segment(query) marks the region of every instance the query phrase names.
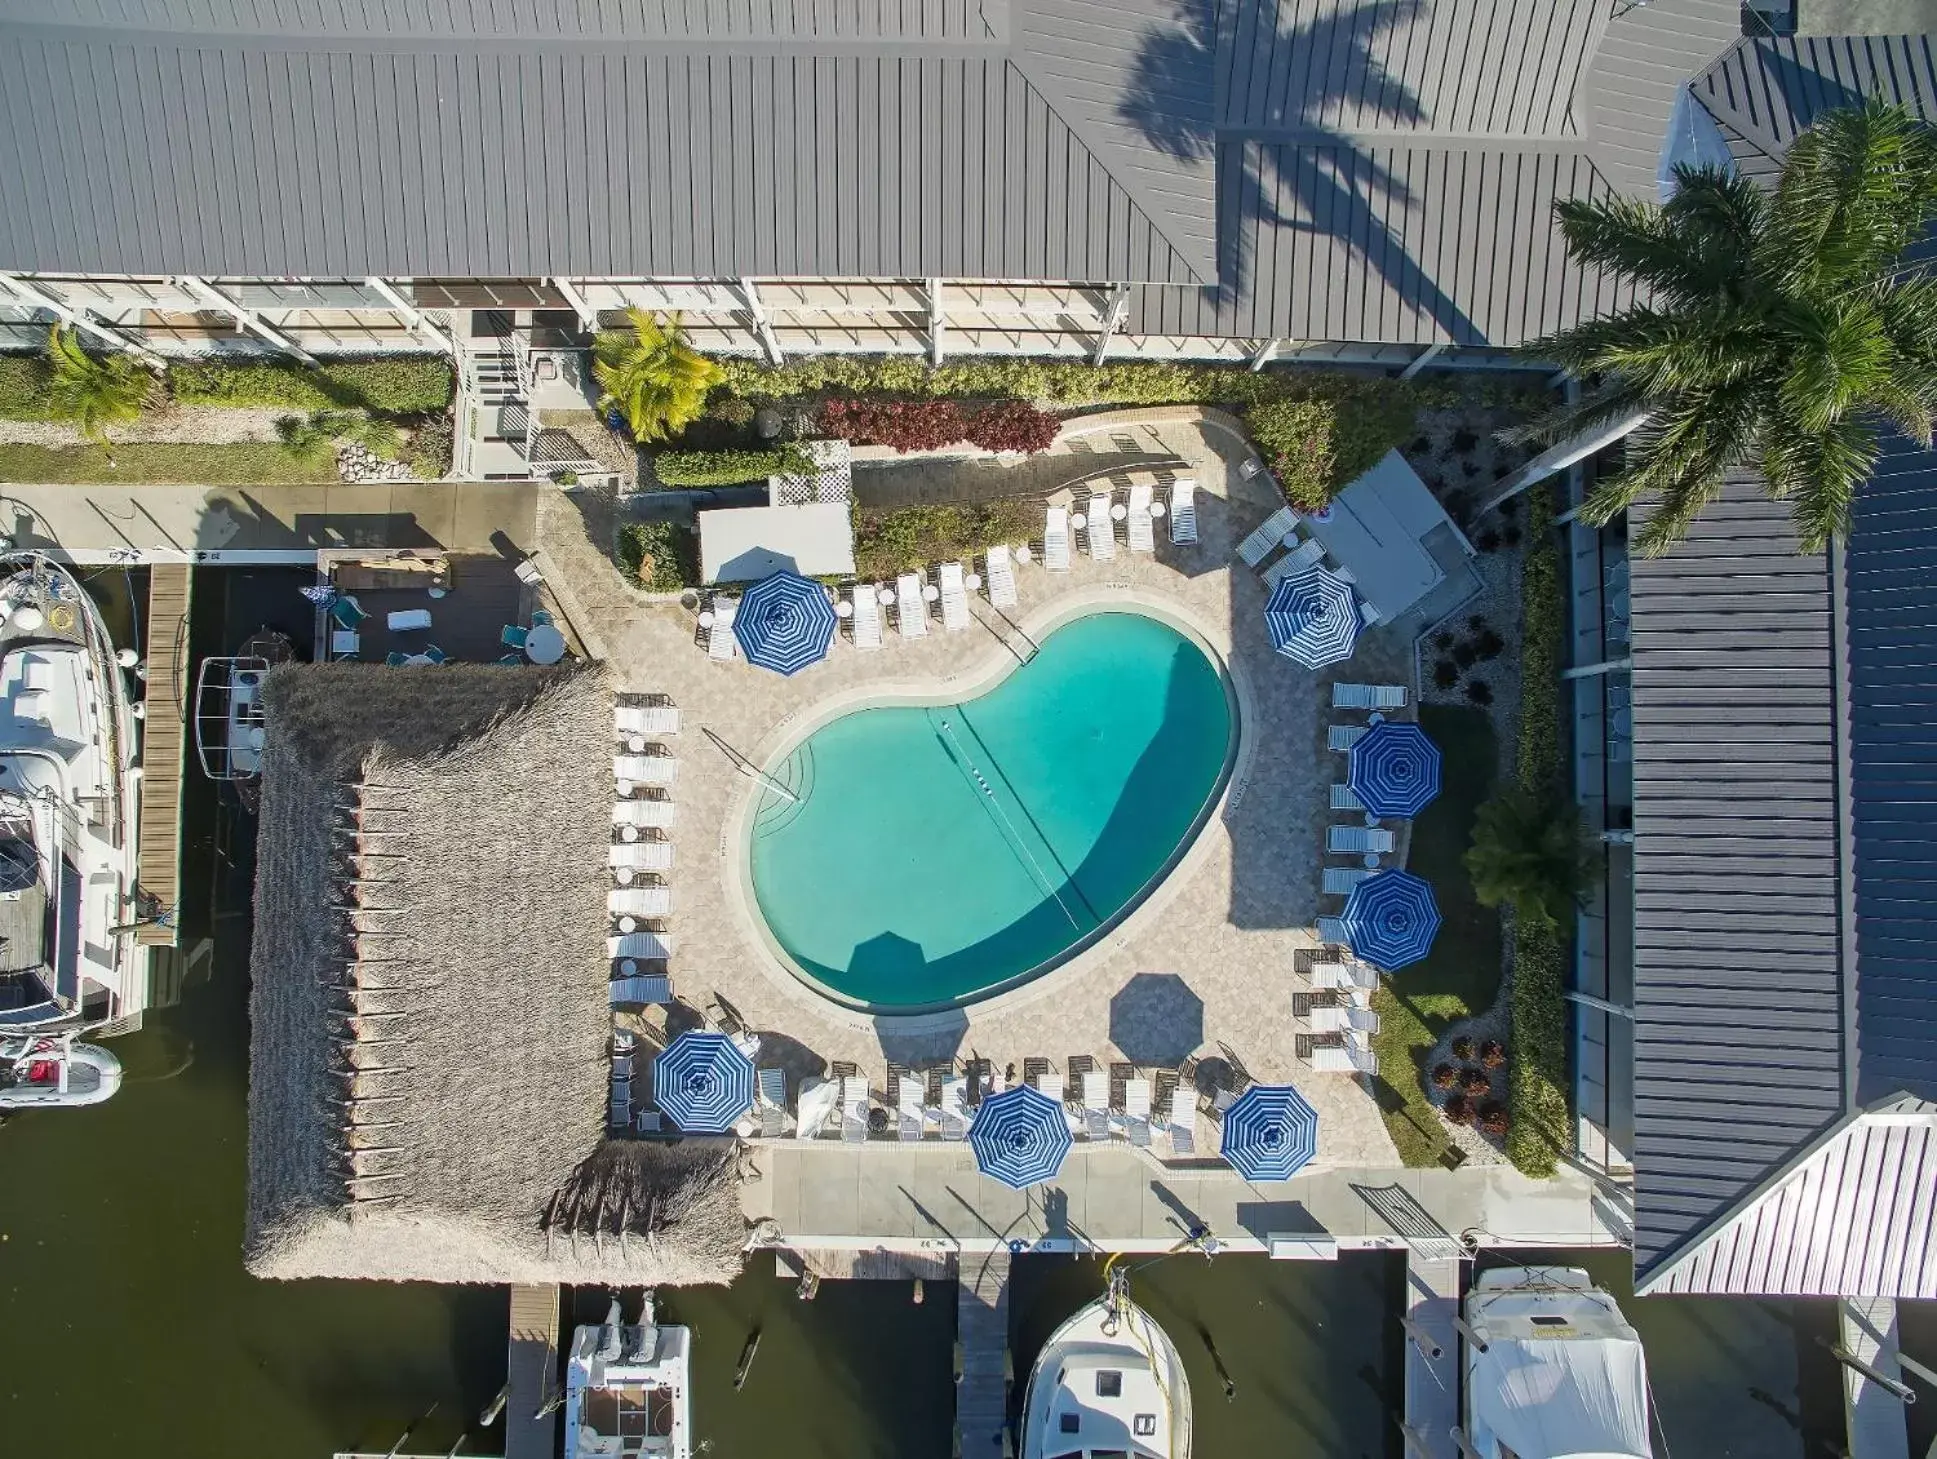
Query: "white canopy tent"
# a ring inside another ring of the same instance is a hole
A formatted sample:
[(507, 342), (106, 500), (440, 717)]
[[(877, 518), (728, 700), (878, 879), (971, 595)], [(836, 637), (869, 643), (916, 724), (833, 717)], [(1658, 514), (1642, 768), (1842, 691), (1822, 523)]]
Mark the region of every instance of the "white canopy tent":
[(784, 568), (809, 576), (847, 575), (855, 572), (851, 510), (846, 502), (816, 502), (803, 505), (726, 508), (698, 512), (703, 580), (708, 583), (752, 582)]

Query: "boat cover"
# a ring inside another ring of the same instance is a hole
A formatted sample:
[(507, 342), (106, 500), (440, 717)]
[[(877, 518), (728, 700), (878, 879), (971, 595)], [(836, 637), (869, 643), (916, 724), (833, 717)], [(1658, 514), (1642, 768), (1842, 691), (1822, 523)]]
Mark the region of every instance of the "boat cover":
[(1651, 1459), (1645, 1365), (1641, 1344), (1633, 1338), (1575, 1336), (1568, 1338), (1500, 1338), (1490, 1341), (1487, 1352), (1473, 1355), (1471, 1406), (1476, 1439), (1490, 1431), (1494, 1446), (1480, 1445), (1483, 1452), (1495, 1453), (1503, 1446), (1521, 1459)]

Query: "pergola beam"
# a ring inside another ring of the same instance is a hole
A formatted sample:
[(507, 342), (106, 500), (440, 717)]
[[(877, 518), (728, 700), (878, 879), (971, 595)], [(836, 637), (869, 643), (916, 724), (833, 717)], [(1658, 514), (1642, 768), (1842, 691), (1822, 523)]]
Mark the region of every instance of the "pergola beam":
[(117, 330), (95, 320), (83, 310), (70, 305), (21, 276), (9, 273), (0, 273), (0, 285), (26, 306), (48, 311), (67, 324), (116, 349), (132, 353), (157, 370), (165, 368), (166, 362), (162, 356)]
[(742, 278), (736, 282), (754, 331), (770, 365), (778, 366), (784, 363), (784, 357), (753, 280), (749, 278)]
[(945, 354), (944, 330), (945, 320), (941, 278), (931, 278), (926, 281), (928, 309), (929, 358), (932, 366), (941, 366)]
[(1097, 367), (1103, 364), (1113, 337), (1127, 317), (1130, 297), (1130, 290), (1128, 285), (1119, 285), (1113, 290), (1090, 362)]
[(437, 325), (396, 287), (387, 280), (380, 277), (370, 276), (364, 280), (366, 286), (406, 319), (414, 331), (455, 356), (460, 352), (455, 338)]
[(1446, 342), (1436, 342), (1429, 345), (1404, 368), (1399, 377), (1401, 381), (1410, 380), (1415, 377), (1447, 348)]
[(285, 333), (262, 320), (257, 312), (243, 305), (207, 280), (194, 276), (176, 276), (174, 282), (212, 308), (232, 315), (240, 328), (256, 334), (278, 348), (294, 356), (307, 366), (316, 367), (320, 362)]
[(1262, 372), (1275, 356), (1280, 346), (1280, 339), (1270, 338), (1261, 342), (1250, 358), (1249, 367), (1252, 372)]
[(567, 278), (551, 277), (550, 282), (577, 315), (581, 329), (588, 333), (595, 333), (598, 326), (597, 311), (593, 309), (574, 283)]

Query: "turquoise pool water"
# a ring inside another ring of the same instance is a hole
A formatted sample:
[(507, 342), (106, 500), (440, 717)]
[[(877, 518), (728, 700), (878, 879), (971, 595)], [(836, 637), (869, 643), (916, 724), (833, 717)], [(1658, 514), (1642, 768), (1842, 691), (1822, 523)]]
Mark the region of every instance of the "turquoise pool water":
[(1099, 613), (1074, 620), (1045, 638), (1037, 654), (981, 697), (962, 704), (871, 708), (850, 713), (816, 731), (769, 772), (800, 799), (763, 792), (751, 830), (751, 874), (757, 904), (777, 942), (808, 977), (850, 1002), (885, 1008), (958, 1003), (1052, 964), (1115, 920), (1137, 900), (1189, 836), (1219, 784), (1233, 744), (1233, 713), (1221, 671), (1198, 645), (1169, 625), (1139, 613)]

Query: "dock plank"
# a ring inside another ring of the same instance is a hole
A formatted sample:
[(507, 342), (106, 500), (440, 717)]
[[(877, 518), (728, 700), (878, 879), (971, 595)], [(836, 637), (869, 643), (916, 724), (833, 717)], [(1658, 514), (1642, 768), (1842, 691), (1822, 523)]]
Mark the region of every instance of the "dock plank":
[(1459, 1347), (1454, 1325), (1461, 1294), (1461, 1260), (1408, 1250), (1406, 1306), (1414, 1331), (1440, 1347), (1440, 1357), (1430, 1357), (1409, 1334), (1405, 1349), (1404, 1396), (1404, 1428), (1407, 1440), (1406, 1451), (1412, 1459), (1457, 1459), (1457, 1448), (1450, 1434), (1459, 1421)]
[(505, 1411), (505, 1459), (553, 1459), (559, 1443), (559, 1409), (547, 1403), (557, 1382), (557, 1342), (559, 1318), (559, 1290), (554, 1286), (517, 1286), (511, 1288), (508, 1355), (508, 1395)]
[(963, 1459), (998, 1459), (1011, 1451), (1007, 1443), (1008, 1384), (1007, 1379), (1010, 1254), (1001, 1249), (962, 1264), (962, 1281), (958, 1289), (957, 1326), (961, 1370), (957, 1382), (956, 1406), (957, 1454)]
[(192, 587), (192, 570), (183, 563), (157, 563), (150, 568), (146, 653), (148, 676), (141, 744), (142, 776), (138, 801), (137, 880), (141, 890), (153, 896), (168, 915), (164, 921), (143, 923), (135, 932), (137, 946), (178, 946), (178, 919), (173, 915), (180, 900), (181, 784), (184, 772), (190, 692), (187, 636)]

